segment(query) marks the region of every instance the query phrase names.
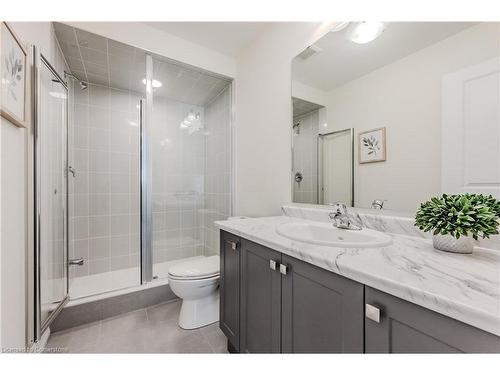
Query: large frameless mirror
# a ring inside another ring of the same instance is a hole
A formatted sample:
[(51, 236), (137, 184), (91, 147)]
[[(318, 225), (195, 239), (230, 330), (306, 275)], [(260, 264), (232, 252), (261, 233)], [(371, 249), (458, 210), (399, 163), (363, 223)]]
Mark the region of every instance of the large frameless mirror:
[(292, 137), (292, 194), (294, 203), (328, 204), (339, 201), (359, 208), (380, 208), (414, 212), (422, 202), (442, 192), (455, 193), (471, 192), (500, 195), (500, 159), (499, 76), (500, 62), (499, 23), (453, 22), (347, 22), (329, 32), (294, 58), (292, 62), (292, 94), (293, 120), (289, 127)]

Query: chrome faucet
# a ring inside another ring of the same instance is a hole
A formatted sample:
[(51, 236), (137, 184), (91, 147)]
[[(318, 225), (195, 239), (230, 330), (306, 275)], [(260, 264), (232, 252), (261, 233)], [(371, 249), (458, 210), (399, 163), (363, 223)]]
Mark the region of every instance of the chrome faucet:
[(334, 226), (340, 229), (355, 230), (362, 230), (361, 226), (354, 224), (348, 214), (346, 205), (342, 203), (332, 203), (333, 211), (329, 213), (329, 217), (333, 222), (333, 226)]
[(372, 209), (383, 209), (384, 203), (388, 200), (381, 200), (377, 199), (373, 201), (371, 205)]

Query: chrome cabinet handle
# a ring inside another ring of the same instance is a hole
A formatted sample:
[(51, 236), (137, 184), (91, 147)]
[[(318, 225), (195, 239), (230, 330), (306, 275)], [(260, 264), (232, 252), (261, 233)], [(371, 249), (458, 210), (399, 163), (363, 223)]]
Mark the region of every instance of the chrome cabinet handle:
[(227, 241), (227, 242), (231, 247), (232, 250), (237, 250), (239, 243), (234, 241)]
[(279, 266), (279, 270), (281, 274), (286, 275), (288, 270), (288, 266), (283, 264), (280, 264)]
[(380, 309), (377, 307), (373, 305), (369, 304), (365, 304), (365, 317), (377, 323), (380, 323)]
[(276, 271), (277, 267), (277, 262), (274, 260), (270, 260), (270, 269)]

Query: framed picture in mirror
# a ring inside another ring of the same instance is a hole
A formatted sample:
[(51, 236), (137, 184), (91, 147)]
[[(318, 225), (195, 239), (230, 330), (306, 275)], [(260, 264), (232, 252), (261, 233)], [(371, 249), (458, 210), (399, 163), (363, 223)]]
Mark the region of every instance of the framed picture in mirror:
[(358, 139), (359, 161), (360, 164), (377, 162), (386, 161), (386, 128), (384, 127), (374, 129), (358, 133)]

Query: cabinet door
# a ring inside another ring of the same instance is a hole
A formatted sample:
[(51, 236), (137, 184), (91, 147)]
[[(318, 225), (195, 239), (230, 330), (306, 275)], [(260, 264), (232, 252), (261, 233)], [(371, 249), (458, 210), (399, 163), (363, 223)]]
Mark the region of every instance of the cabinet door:
[(286, 353), (363, 353), (363, 285), (302, 261), (283, 255), (282, 264), (287, 267), (286, 274), (282, 276), (282, 350)]
[(279, 265), (281, 257), (280, 253), (252, 242), (242, 239), (241, 254), (241, 310), (240, 351), (247, 353), (280, 353), (281, 305), (281, 279), (279, 271), (274, 269), (271, 261)]
[[(366, 311), (365, 324), (365, 349), (367, 353), (440, 353), (479, 352), (500, 352), (500, 337), (491, 334), (432, 311), (369, 287), (366, 287), (365, 292)], [(377, 308), (380, 316), (377, 320)]]
[(221, 231), (220, 248), (220, 285), (219, 289), (220, 293), (220, 327), (228, 339), (230, 348), (235, 351), (239, 351), (240, 329), (240, 257), (241, 245), (239, 237), (233, 235), (227, 232)]

